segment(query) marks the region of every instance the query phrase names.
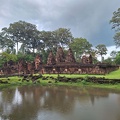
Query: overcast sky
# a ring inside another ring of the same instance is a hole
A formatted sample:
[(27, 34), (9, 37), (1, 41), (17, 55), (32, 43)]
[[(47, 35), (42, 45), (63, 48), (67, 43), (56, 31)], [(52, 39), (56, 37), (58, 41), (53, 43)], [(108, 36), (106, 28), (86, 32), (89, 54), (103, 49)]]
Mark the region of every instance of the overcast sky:
[(99, 44), (104, 44), (107, 46), (113, 46), (114, 44), (113, 38), (114, 34), (114, 30), (111, 30), (111, 26), (109, 22), (113, 15), (113, 12), (117, 10), (120, 6), (120, 0), (0, 0), (0, 29), (4, 27), (8, 27), (10, 23), (16, 22), (20, 20), (21, 20), (32, 23), (32, 24), (36, 24), (39, 30), (55, 30), (62, 27), (63, 28), (70, 28), (71, 31), (73, 35), (73, 37), (81, 37), (86, 38), (89, 42), (95, 46)]

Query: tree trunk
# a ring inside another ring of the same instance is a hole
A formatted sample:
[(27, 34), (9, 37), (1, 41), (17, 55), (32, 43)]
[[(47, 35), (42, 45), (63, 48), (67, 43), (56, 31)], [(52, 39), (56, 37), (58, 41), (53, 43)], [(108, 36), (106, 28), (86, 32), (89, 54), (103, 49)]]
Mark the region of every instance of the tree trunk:
[(17, 49), (16, 54), (18, 54), (18, 41), (17, 44)]
[(103, 62), (102, 55), (101, 56), (101, 64)]

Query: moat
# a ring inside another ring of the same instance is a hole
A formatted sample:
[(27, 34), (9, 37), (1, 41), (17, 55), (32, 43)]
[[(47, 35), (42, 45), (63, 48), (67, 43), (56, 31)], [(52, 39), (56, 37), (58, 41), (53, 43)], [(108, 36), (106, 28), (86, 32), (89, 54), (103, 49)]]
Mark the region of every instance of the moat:
[(120, 91), (109, 89), (91, 88), (81, 87), (74, 87), (58, 86), (60, 87), (54, 86), (40, 86), (34, 85), (36, 86), (26, 86), (10, 88), (7, 88), (0, 90), (0, 120), (119, 120), (120, 118)]

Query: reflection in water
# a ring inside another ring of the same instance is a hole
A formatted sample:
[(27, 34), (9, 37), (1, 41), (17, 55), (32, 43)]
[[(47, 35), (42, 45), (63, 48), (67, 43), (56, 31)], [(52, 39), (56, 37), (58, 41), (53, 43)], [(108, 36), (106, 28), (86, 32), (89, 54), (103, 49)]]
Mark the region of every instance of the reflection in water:
[(22, 87), (18, 87), (15, 89), (5, 89), (1, 91), (0, 92), (0, 120), (52, 120), (119, 120), (120, 118), (120, 98), (119, 91), (108, 90), (104, 89), (90, 88), (67, 87), (63, 87), (43, 86), (45, 87), (39, 86), (26, 86)]
[(16, 88), (16, 89), (13, 100), (12, 104), (15, 105), (21, 104), (22, 102), (22, 97), (19, 91), (18, 92), (18, 88)]

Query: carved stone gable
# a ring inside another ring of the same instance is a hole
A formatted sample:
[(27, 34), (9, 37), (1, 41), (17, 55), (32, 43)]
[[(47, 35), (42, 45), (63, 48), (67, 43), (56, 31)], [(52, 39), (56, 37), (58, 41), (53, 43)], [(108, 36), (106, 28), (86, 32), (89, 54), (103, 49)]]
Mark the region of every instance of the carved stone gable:
[(56, 54), (56, 63), (65, 62), (65, 58), (64, 53), (62, 47), (59, 47)]
[(36, 71), (38, 69), (40, 64), (42, 63), (42, 58), (41, 60), (40, 55), (37, 55), (35, 59), (34, 58), (35, 66)]
[(73, 50), (69, 49), (67, 54), (65, 62), (71, 63), (75, 63), (76, 62), (72, 51)]
[(47, 63), (47, 65), (53, 65), (57, 62), (55, 62), (55, 58), (52, 52), (51, 50), (48, 56)]

